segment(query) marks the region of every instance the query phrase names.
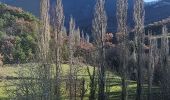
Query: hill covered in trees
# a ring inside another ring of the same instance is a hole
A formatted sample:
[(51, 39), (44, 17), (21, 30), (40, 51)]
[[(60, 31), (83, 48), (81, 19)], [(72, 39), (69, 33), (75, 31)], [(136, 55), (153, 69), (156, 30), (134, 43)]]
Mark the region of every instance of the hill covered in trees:
[(22, 9), (14, 7), (9, 6), (4, 4), (0, 4), (0, 54), (3, 55), (3, 59), (4, 63), (21, 63), (29, 61), (33, 59), (34, 57), (36, 46), (37, 29), (38, 19), (34, 16), (29, 13), (23, 11)]

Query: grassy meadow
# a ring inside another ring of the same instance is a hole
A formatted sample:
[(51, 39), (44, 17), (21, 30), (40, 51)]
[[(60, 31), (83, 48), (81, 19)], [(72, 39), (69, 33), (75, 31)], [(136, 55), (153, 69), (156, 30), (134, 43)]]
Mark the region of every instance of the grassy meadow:
[[(24, 71), (25, 73), (25, 77), (30, 77), (29, 74), (30, 76), (29, 72), (31, 67), (30, 68), (29, 64), (26, 64), (22, 65), (5, 65), (4, 67), (0, 67), (0, 78), (1, 76), (0, 83), (0, 100), (7, 99), (11, 98), (8, 92), (9, 91), (15, 90), (16, 88), (17, 87), (13, 85), (14, 80), (16, 82), (21, 79), (19, 78), (18, 74), (20, 71)], [(110, 87), (106, 89), (107, 96), (108, 96), (114, 100), (119, 100), (121, 97), (121, 77), (120, 77), (117, 75), (110, 71), (106, 71), (106, 88), (107, 86)], [(78, 67), (77, 72), (77, 78), (80, 79), (84, 78), (86, 83), (85, 84), (86, 91), (84, 99), (86, 100), (86, 99), (88, 100), (89, 92), (90, 94), (89, 85), (90, 81), (89, 74), (87, 68), (88, 67), (89, 69), (90, 74), (94, 73), (93, 72), (93, 67), (91, 66), (86, 66), (85, 65), (81, 67)], [(127, 80), (128, 84), (128, 92), (131, 94), (128, 94), (128, 98), (131, 100), (135, 99), (136, 87), (137, 86), (136, 82), (131, 80)], [(62, 67), (62, 76), (64, 77), (68, 75), (70, 67), (66, 64), (63, 64)], [(67, 95), (65, 94), (67, 90), (64, 89), (65, 85), (63, 83), (62, 87), (63, 87), (62, 91), (63, 90), (64, 97), (67, 97)], [(155, 91), (159, 89), (157, 87), (153, 87)], [(147, 86), (145, 86), (144, 91), (148, 91), (147, 90)], [(143, 92), (145, 93), (147, 92)]]

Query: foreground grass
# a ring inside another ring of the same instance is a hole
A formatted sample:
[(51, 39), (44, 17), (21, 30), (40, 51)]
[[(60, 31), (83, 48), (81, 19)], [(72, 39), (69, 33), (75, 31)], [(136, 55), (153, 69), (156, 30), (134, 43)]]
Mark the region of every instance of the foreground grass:
[[(6, 65), (2, 67), (0, 67), (0, 100), (3, 99), (9, 98), (8, 97), (8, 95), (7, 90), (14, 89), (15, 89), (15, 86), (10, 86), (14, 83), (12, 83), (13, 79), (15, 81), (19, 80), (17, 79), (19, 76), (18, 74), (20, 70), (21, 71), (29, 72), (27, 73), (25, 73), (25, 77), (29, 77), (31, 76), (27, 75), (29, 73), (30, 69), (30, 66), (34, 66), (34, 64), (25, 64), (23, 65)], [(87, 67), (85, 66), (83, 67), (79, 67), (78, 70), (79, 70), (77, 74), (78, 74), (78, 78), (85, 78), (87, 82), (88, 81), (89, 82), (88, 72), (87, 71)], [(65, 64), (63, 64), (62, 67), (62, 72), (63, 76), (66, 76), (68, 73), (70, 68), (69, 65)], [(93, 71), (92, 67), (89, 67), (90, 73), (94, 72)], [(55, 69), (54, 70), (55, 72)]]
[[(0, 67), (0, 78), (1, 76), (0, 83), (0, 100), (8, 99), (9, 98), (8, 94), (6, 90), (15, 89), (15, 86), (11, 86), (9, 85), (11, 80), (10, 78), (17, 78), (18, 76), (17, 72), (18, 73), (20, 71), (28, 71), (29, 73), (29, 68), (31, 68), (27, 66), (31, 66), (29, 64), (26, 64), (18, 66), (16, 65), (7, 65), (3, 67)], [(107, 71), (106, 74), (107, 74), (106, 81), (106, 86), (109, 88), (107, 92), (107, 96), (112, 99), (109, 100), (120, 100), (122, 88), (121, 90), (121, 77), (118, 76), (109, 71)], [(84, 78), (86, 82), (86, 86), (87, 90), (85, 96), (86, 94), (85, 100), (88, 100), (88, 96), (90, 91), (89, 90), (89, 84), (90, 80), (88, 75), (89, 75), (87, 70), (87, 66), (80, 66), (82, 67), (78, 67), (78, 77), (79, 79)], [(127, 80), (128, 84), (128, 89), (129, 95), (128, 93), (130, 100), (134, 100), (135, 99), (136, 87), (136, 83), (135, 81)], [(65, 64), (63, 64), (62, 67), (62, 75), (65, 76), (69, 73), (69, 69), (70, 69), (69, 65)], [(89, 66), (88, 67), (91, 74), (93, 73), (93, 67)], [(158, 88), (156, 87), (154, 87), (154, 90), (158, 91)], [(147, 91), (147, 86), (145, 86), (144, 91)], [(24, 76), (28, 76), (30, 75), (26, 75)], [(67, 90), (62, 89), (65, 91)]]

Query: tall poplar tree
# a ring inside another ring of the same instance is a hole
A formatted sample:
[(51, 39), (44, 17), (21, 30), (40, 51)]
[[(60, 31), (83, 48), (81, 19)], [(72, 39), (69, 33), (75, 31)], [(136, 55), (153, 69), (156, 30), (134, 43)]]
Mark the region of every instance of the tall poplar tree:
[(95, 6), (95, 10), (93, 22), (92, 25), (93, 23), (93, 29), (94, 43), (96, 46), (96, 48), (98, 52), (98, 60), (97, 64), (98, 62), (99, 72), (99, 85), (98, 98), (99, 100), (103, 100), (107, 99), (105, 97), (105, 49), (104, 44), (105, 46), (104, 39), (104, 35), (106, 34), (107, 24), (107, 18), (105, 10), (105, 0), (97, 0), (97, 2)]

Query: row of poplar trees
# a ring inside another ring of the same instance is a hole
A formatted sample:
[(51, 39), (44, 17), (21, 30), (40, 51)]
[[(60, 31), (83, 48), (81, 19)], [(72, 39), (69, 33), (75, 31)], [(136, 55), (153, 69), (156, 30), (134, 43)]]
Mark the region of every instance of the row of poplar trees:
[[(69, 90), (70, 94), (69, 99), (72, 100), (77, 98), (73, 96), (72, 85), (76, 84), (70, 84), (75, 82), (75, 78), (71, 76), (75, 74), (73, 70), (75, 70), (74, 67), (74, 44), (80, 42), (80, 34), (79, 29), (75, 29), (75, 22), (73, 18), (70, 19), (69, 33), (67, 34), (65, 30), (64, 23), (64, 13), (63, 9), (62, 0), (56, 0), (55, 10), (55, 14), (51, 17), (49, 16), (50, 2), (49, 0), (41, 0), (41, 24), (39, 38), (39, 62), (43, 66), (44, 70), (50, 73), (50, 67), (51, 63), (55, 63), (55, 77), (54, 75), (55, 80), (53, 83), (53, 92), (50, 92), (51, 96), (46, 94), (43, 100), (51, 100), (53, 99), (58, 100), (62, 99), (60, 93), (61, 93), (62, 75), (62, 71), (61, 73), (62, 67), (61, 68), (62, 60), (62, 55), (63, 37), (68, 36), (69, 46), (68, 45), (69, 56), (70, 74), (69, 78), (70, 85)], [(100, 100), (106, 100), (108, 99), (105, 92), (106, 87), (106, 83), (105, 51), (106, 53), (105, 46), (104, 37), (107, 31), (107, 16), (105, 10), (105, 0), (97, 0), (96, 2), (93, 22), (92, 23), (93, 44), (95, 47), (96, 51), (91, 53), (94, 57), (95, 67), (93, 67), (93, 75), (89, 74), (90, 76), (90, 90), (89, 99), (92, 100), (96, 99)], [(118, 36), (120, 51), (121, 62), (119, 67), (121, 68), (122, 88), (122, 100), (127, 100), (127, 71), (129, 51), (127, 48), (129, 47), (128, 31), (127, 20), (128, 4), (128, 0), (117, 0), (117, 23), (118, 25), (117, 32), (122, 34)], [(142, 74), (143, 60), (142, 58), (144, 51), (143, 45), (144, 41), (144, 18), (145, 14), (144, 9), (144, 0), (134, 0), (134, 17), (133, 15), (135, 25), (134, 26), (135, 33), (134, 40), (136, 57), (136, 61), (135, 65), (137, 69), (137, 81), (136, 100), (141, 100), (142, 96)], [(98, 68), (98, 81), (96, 81), (96, 75), (95, 71), (97, 66)], [(96, 96), (96, 84), (98, 84), (98, 90), (97, 95), (98, 93), (97, 99)], [(53, 38), (51, 38), (51, 30), (53, 33)], [(48, 75), (43, 78), (48, 80)], [(50, 19), (52, 20), (53, 24), (50, 24)], [(49, 86), (44, 85), (45, 88)], [(75, 37), (78, 37), (77, 41)], [(47, 92), (47, 89), (43, 90)], [(84, 97), (84, 94), (80, 95)], [(53, 46), (51, 46), (51, 41)], [(52, 52), (51, 54), (51, 50), (53, 50)], [(80, 99), (83, 100), (83, 98)]]

